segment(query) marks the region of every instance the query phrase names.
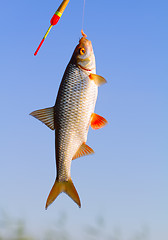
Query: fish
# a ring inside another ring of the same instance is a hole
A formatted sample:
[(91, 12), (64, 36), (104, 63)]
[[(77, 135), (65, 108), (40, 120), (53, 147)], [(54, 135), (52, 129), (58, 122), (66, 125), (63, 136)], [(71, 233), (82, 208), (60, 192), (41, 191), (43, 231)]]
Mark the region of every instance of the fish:
[(72, 55), (64, 73), (58, 92), (55, 105), (51, 107), (34, 111), (29, 115), (31, 115), (39, 120), (49, 127), (50, 129), (55, 131), (55, 143), (56, 163), (57, 177), (47, 199), (45, 208), (47, 209), (50, 204), (57, 198), (60, 193), (64, 192), (81, 208), (81, 202), (77, 191), (71, 178), (71, 163), (74, 159), (94, 153), (94, 150), (86, 144), (89, 127), (90, 126), (94, 129), (99, 129), (103, 127), (107, 124), (107, 120), (94, 112), (96, 102), (98, 93), (98, 87), (107, 82), (104, 78), (96, 74), (96, 67), (95, 58), (91, 41), (87, 39), (87, 35), (82, 30), (82, 36)]

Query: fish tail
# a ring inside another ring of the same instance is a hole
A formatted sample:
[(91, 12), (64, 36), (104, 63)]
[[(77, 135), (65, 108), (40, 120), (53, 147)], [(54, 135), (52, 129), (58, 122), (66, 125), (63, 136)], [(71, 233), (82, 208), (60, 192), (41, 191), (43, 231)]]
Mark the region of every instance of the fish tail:
[(59, 182), (61, 181), (56, 180), (51, 190), (47, 199), (46, 205), (45, 208), (46, 210), (50, 204), (55, 200), (60, 193), (64, 192), (76, 203), (77, 203), (78, 206), (81, 207), (80, 199), (78, 194), (72, 181), (71, 178), (69, 180), (64, 182)]

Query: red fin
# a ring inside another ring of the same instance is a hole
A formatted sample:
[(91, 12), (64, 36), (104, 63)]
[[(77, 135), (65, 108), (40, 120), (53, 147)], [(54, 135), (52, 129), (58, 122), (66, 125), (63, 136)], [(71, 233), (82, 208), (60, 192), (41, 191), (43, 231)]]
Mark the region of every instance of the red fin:
[(45, 208), (47, 209), (50, 204), (52, 204), (52, 203), (57, 197), (60, 193), (64, 192), (76, 203), (77, 203), (78, 206), (81, 207), (80, 199), (78, 194), (73, 183), (71, 179), (70, 179), (66, 182), (58, 182), (60, 181), (56, 180), (53, 186), (47, 199), (46, 205)]
[(73, 160), (77, 158), (91, 154), (95, 153), (94, 152), (94, 150), (84, 143), (83, 143), (78, 150), (72, 159)]
[(103, 127), (108, 123), (106, 119), (101, 116), (97, 114), (93, 113), (91, 116), (91, 125), (92, 129), (99, 129)]

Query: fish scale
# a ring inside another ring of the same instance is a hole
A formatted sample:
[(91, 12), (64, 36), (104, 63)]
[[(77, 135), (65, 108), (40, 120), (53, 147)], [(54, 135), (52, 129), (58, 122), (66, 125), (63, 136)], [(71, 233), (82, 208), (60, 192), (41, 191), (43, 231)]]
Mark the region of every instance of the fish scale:
[(56, 123), (55, 139), (56, 149), (57, 169), (57, 179), (60, 181), (68, 181), (70, 174), (70, 169), (72, 158), (83, 142), (86, 142), (87, 138), (88, 126), (89, 128), (91, 114), (94, 112), (95, 105), (97, 97), (98, 88), (94, 82), (90, 80), (88, 75), (82, 70), (74, 64), (70, 63), (67, 68), (60, 86), (55, 106), (55, 115)]

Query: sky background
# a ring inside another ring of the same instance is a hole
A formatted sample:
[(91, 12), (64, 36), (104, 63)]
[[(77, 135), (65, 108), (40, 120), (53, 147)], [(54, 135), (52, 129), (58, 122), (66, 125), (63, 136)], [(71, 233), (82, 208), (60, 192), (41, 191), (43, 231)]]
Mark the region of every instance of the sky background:
[(84, 31), (92, 42), (95, 54), (98, 74), (106, 78), (107, 84), (100, 87), (95, 112), (106, 118), (109, 123), (105, 128), (95, 131), (90, 128), (87, 144), (95, 150), (94, 155), (75, 160), (72, 164), (71, 173), (73, 181), (81, 198), (82, 207), (80, 210), (70, 198), (63, 194), (45, 211), (45, 202), (56, 177), (54, 133), (42, 123), (28, 115), (34, 110), (54, 105), (61, 78), (81, 35), (83, 4), (83, 0), (71, 0), (60, 21), (57, 26), (53, 27), (36, 57), (33, 54), (49, 26), (51, 18), (61, 2), (57, 0), (43, 1), (35, 0), (10, 0), (0, 2), (0, 109), (1, 113), (0, 128), (0, 219), (6, 213), (13, 218), (17, 219), (21, 218), (25, 220), (29, 231), (38, 236), (48, 229), (56, 226), (57, 219), (63, 214), (67, 217), (67, 231), (76, 239), (83, 239), (85, 226), (94, 226), (99, 218), (104, 218), (104, 230), (109, 236), (118, 231), (123, 240), (135, 239), (137, 232), (146, 230), (146, 239), (155, 240), (168, 240), (168, 88), (168, 1), (164, 0), (118, 1), (109, 0), (105, 1), (86, 0)]

